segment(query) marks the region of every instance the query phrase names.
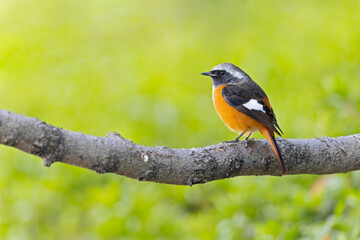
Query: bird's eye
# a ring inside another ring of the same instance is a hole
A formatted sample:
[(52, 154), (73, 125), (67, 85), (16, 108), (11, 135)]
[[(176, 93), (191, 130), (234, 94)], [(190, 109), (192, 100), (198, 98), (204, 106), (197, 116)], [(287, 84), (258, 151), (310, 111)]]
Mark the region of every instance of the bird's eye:
[(220, 70), (220, 75), (225, 75), (226, 71), (222, 70), (221, 72)]

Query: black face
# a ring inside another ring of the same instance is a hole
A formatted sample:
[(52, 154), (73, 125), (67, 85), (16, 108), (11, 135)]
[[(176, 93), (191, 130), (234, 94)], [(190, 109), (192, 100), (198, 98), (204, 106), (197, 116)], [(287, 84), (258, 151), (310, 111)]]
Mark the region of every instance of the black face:
[(227, 84), (233, 81), (234, 81), (235, 77), (229, 73), (225, 70), (213, 70), (209, 72), (202, 73), (202, 75), (204, 75), (212, 77), (213, 83), (213, 84), (215, 87), (218, 86), (225, 84)]

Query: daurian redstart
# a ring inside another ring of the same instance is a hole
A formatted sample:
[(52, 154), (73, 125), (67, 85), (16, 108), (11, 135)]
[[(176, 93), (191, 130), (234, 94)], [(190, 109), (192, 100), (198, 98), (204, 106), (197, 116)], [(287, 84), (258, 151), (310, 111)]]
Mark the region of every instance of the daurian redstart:
[(213, 81), (213, 88), (212, 97), (215, 109), (217, 113), (224, 123), (233, 131), (241, 134), (233, 141), (238, 141), (240, 137), (246, 134), (246, 141), (253, 132), (259, 131), (269, 142), (278, 162), (282, 174), (287, 174), (287, 169), (280, 151), (275, 139), (274, 132), (281, 136), (282, 132), (278, 124), (273, 110), (267, 96), (260, 86), (251, 79), (246, 73), (236, 66), (230, 63), (223, 63), (216, 66), (209, 72), (202, 73), (203, 75), (210, 76)]

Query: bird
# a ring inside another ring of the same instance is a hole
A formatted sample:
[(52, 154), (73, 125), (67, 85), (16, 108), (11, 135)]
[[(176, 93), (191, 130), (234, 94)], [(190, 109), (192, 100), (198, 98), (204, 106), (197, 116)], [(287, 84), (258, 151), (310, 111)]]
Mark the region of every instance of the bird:
[(283, 133), (277, 122), (275, 114), (270, 104), (268, 97), (260, 86), (250, 78), (250, 76), (238, 67), (230, 63), (223, 63), (216, 66), (208, 72), (206, 72), (200, 74), (212, 77), (213, 86), (212, 97), (214, 106), (217, 113), (221, 119), (229, 129), (240, 134), (233, 142), (237, 142), (245, 133), (247, 141), (251, 134), (258, 131), (265, 137), (270, 144), (272, 150), (277, 158), (278, 164), (282, 174), (287, 174), (287, 168), (285, 164), (280, 150), (275, 138), (275, 133), (280, 136)]

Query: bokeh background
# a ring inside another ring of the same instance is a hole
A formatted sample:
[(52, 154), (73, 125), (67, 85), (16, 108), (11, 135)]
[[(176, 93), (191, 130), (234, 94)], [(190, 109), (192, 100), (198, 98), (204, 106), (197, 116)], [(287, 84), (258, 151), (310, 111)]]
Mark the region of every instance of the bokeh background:
[[(56, 126), (93, 135), (103, 136), (110, 131), (116, 131), (137, 143), (150, 146), (161, 145), (178, 148), (202, 147), (235, 138), (236, 134), (229, 131), (215, 113), (211, 100), (211, 80), (199, 74), (222, 62), (231, 62), (245, 70), (268, 94), (286, 138), (333, 137), (358, 133), (360, 129), (360, 4), (359, 0), (297, 1), (245, 1), (185, 0), (181, 1), (77, 0), (32, 1), (28, 0), (0, 0), (0, 108), (38, 118)], [(48, 169), (43, 167), (41, 159), (8, 147), (0, 146), (0, 239), (7, 239), (243, 239), (360, 239), (360, 172), (327, 176), (240, 177), (189, 187), (142, 182), (111, 174), (99, 175), (90, 171), (58, 163)]]

